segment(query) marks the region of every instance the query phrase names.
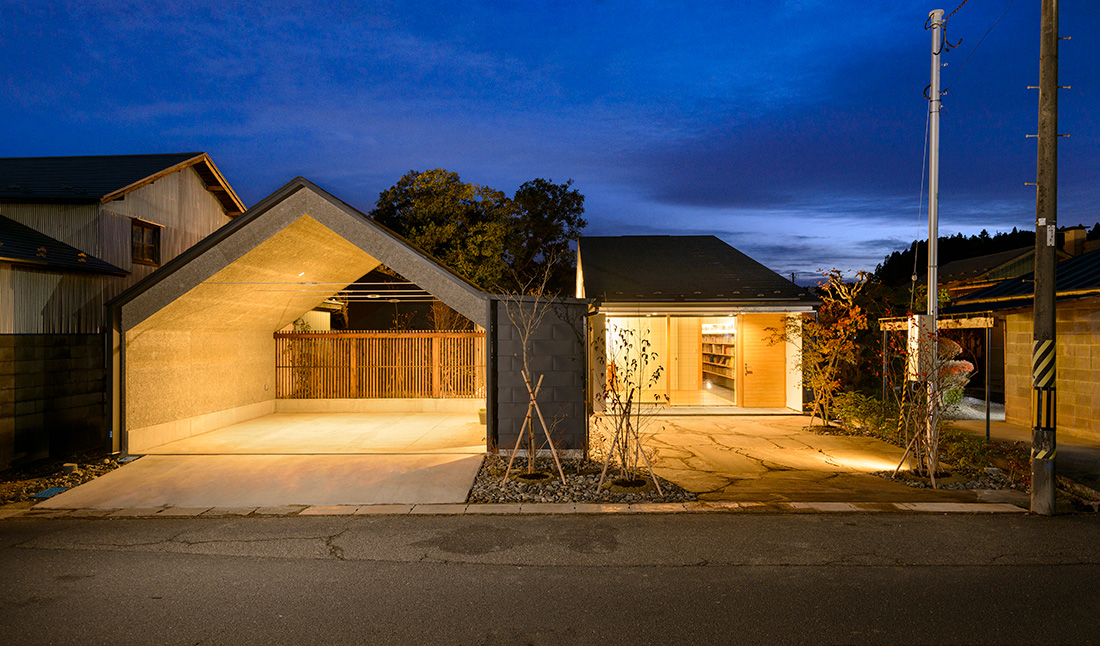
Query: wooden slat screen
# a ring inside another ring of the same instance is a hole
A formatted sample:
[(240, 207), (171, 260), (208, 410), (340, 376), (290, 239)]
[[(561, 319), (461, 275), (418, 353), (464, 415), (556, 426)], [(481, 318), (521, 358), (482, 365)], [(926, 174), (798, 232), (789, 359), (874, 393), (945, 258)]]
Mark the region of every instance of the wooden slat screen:
[(481, 398), (485, 396), (485, 332), (459, 331), (388, 332), (374, 331), (341, 331), (336, 332), (276, 333), (276, 397), (282, 399), (437, 398)]

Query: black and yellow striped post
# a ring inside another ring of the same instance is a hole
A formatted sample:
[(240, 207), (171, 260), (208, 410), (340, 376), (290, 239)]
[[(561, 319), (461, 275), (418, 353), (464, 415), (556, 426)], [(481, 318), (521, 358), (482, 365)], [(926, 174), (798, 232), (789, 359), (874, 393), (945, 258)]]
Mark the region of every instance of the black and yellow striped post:
[(1032, 478), (1032, 491), (1031, 504), (1034, 513), (1053, 514), (1055, 493), (1056, 419), (1056, 391), (1055, 386), (1056, 364), (1055, 344), (1053, 340), (1033, 341), (1032, 371), (1033, 375), (1033, 388), (1032, 407), (1034, 416), (1033, 431), (1033, 444), (1031, 454)]
[(1034, 419), (1031, 461), (1032, 481), (1031, 512), (1050, 516), (1055, 511), (1056, 399), (1056, 272), (1057, 202), (1058, 76), (1058, 0), (1041, 0), (1041, 17), (1037, 180), (1036, 185), (1036, 219), (1033, 366), (1033, 401)]

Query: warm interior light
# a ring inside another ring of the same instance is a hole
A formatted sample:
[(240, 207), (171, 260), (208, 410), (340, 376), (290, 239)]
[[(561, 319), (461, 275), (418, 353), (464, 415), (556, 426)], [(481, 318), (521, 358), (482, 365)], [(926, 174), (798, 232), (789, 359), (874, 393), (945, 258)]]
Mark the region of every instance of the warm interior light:
[(301, 277), (305, 275), (305, 272), (303, 271), (298, 274), (299, 277)]

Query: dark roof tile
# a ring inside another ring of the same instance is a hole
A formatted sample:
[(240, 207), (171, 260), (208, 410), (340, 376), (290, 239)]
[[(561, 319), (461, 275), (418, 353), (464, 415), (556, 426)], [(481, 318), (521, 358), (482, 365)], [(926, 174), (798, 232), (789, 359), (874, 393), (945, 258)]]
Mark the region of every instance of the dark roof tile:
[(584, 236), (578, 244), (586, 297), (601, 298), (606, 302), (760, 302), (765, 301), (814, 302), (805, 289), (798, 286), (714, 236)]
[(50, 269), (119, 275), (127, 275), (127, 271), (85, 253), (78, 249), (6, 217), (0, 216), (0, 261), (21, 265), (32, 265)]
[(204, 154), (199, 152), (169, 154), (48, 157), (0, 158), (0, 201), (34, 201), (55, 200), (92, 202), (166, 169)]

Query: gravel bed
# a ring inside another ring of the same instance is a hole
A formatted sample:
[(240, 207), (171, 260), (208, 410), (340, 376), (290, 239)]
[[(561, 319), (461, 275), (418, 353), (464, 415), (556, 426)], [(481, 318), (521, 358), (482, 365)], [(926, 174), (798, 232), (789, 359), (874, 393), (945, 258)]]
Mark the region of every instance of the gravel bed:
[[(540, 457), (536, 459), (536, 469), (552, 474), (544, 483), (526, 484), (509, 479), (503, 486), (502, 481), (507, 464), (508, 455), (487, 455), (484, 460), (467, 500), (470, 503), (630, 503), (653, 502), (687, 502), (697, 500), (696, 495), (658, 477), (663, 495), (658, 494), (651, 480), (645, 489), (615, 492), (607, 489), (597, 489), (603, 464), (589, 460), (575, 459), (562, 459), (562, 466), (566, 479), (565, 485), (561, 481), (551, 457)], [(525, 472), (526, 461), (518, 456), (511, 472)]]
[[(996, 468), (993, 471), (978, 475), (964, 481), (955, 481), (944, 483), (945, 478), (938, 478), (937, 488), (947, 490), (964, 490), (989, 489), (1004, 490), (1011, 489), (1026, 492), (1030, 490), (1018, 481), (1011, 480)], [(893, 471), (880, 471), (873, 474), (880, 477), (898, 482), (914, 488), (931, 489), (932, 485), (929, 479), (906, 474), (900, 474), (895, 477)]]
[[(72, 488), (118, 468), (118, 454), (109, 454), (103, 451), (96, 451), (76, 455), (60, 460), (46, 460), (0, 472), (0, 504), (27, 501), (32, 495), (52, 487)], [(76, 470), (71, 473), (65, 474), (63, 466), (66, 462), (77, 464)]]

